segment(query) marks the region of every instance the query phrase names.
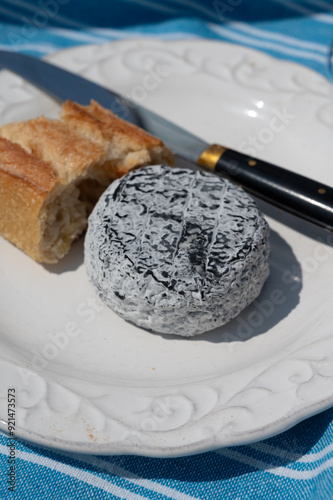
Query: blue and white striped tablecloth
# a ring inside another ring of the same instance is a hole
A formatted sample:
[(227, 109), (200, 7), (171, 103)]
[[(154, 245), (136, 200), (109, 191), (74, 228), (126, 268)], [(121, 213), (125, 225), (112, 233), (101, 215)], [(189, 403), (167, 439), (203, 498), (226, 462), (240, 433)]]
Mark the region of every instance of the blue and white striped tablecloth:
[[(8, 491), (8, 463), (9, 443), (7, 435), (0, 433), (0, 499), (137, 499), (141, 498), (186, 500), (193, 499), (292, 499), (331, 500), (333, 496), (333, 408), (301, 423), (283, 434), (252, 445), (229, 448), (190, 457), (167, 459), (146, 458), (135, 456), (94, 456), (48, 451), (16, 441), (16, 492)], [(0, 0), (0, 48), (41, 56), (63, 48), (85, 44), (98, 43), (130, 37), (149, 36), (169, 40), (198, 37), (234, 42), (264, 51), (276, 57), (301, 63), (317, 71), (333, 81), (333, 3), (328, 0), (209, 0), (167, 0), (160, 2), (153, 0), (58, 0)]]

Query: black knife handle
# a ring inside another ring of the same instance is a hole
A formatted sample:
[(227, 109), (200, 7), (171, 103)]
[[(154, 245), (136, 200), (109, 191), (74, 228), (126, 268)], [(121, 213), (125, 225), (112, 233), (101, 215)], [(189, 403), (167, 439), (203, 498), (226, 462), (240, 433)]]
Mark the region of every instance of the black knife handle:
[(276, 206), (303, 218), (326, 229), (333, 230), (333, 188), (269, 163), (229, 149), (213, 144), (203, 152), (198, 160), (199, 164), (212, 170), (217, 174), (228, 177), (242, 186), (248, 192)]

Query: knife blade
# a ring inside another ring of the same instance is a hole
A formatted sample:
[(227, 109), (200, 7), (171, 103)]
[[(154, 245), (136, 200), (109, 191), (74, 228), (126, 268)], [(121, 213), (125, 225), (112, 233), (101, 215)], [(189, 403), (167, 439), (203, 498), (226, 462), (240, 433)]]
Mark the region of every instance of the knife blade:
[(226, 176), (243, 187), (248, 192), (276, 206), (328, 230), (333, 231), (333, 188), (283, 168), (217, 144), (211, 145), (180, 127), (123, 96), (82, 77), (48, 62), (27, 55), (0, 50), (0, 67), (7, 69), (23, 78), (58, 101), (63, 102), (68, 99), (87, 106), (92, 98), (122, 118), (143, 128), (150, 133), (158, 137), (176, 154), (186, 158), (192, 168), (200, 168), (208, 169), (218, 175)]

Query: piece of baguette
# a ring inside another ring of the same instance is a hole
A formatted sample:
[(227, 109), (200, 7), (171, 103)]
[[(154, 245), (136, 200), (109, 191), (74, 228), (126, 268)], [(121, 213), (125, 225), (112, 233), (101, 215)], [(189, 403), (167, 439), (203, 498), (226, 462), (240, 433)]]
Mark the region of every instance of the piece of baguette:
[(43, 116), (26, 122), (11, 123), (0, 128), (0, 233), (15, 244), (38, 262), (55, 263), (67, 253), (72, 243), (85, 230), (88, 216), (99, 197), (111, 181), (127, 173), (134, 168), (156, 163), (173, 164), (173, 156), (161, 141), (135, 126), (123, 121), (93, 101), (86, 107), (68, 101), (63, 105), (62, 120), (51, 120)]
[(92, 100), (90, 106), (83, 106), (71, 101), (66, 101), (62, 107), (61, 118), (80, 134), (86, 138), (94, 141), (105, 150), (105, 162), (103, 165), (103, 171), (114, 179), (120, 177), (139, 165), (158, 164), (165, 163), (169, 165), (173, 165), (173, 156), (170, 151), (166, 148), (160, 139), (152, 136), (140, 128), (132, 124), (121, 119), (113, 113)]
[(17, 122), (11, 123), (0, 128), (0, 135), (5, 138), (20, 145), (28, 152), (45, 161), (50, 163), (56, 175), (64, 185), (87, 174), (87, 170), (92, 168), (96, 165), (104, 162), (105, 153), (103, 149), (95, 142), (82, 137), (68, 125), (60, 120), (51, 120), (42, 116), (35, 119), (24, 122)]
[(73, 183), (65, 185), (59, 181), (50, 164), (27, 152), (19, 145), (0, 137), (0, 233), (38, 262), (53, 263), (58, 261), (68, 250), (71, 244), (86, 227), (86, 210), (84, 205), (79, 199), (80, 192)]

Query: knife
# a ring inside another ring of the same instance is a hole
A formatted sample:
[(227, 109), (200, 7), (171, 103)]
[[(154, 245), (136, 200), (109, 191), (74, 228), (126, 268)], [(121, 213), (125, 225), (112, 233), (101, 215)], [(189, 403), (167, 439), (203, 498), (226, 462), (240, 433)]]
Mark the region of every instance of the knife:
[(333, 231), (333, 188), (269, 163), (217, 144), (209, 144), (160, 116), (116, 93), (93, 82), (47, 62), (27, 55), (0, 50), (0, 67), (5, 68), (22, 77), (60, 102), (69, 99), (83, 105), (88, 105), (93, 98), (103, 106), (111, 110), (122, 118), (143, 128), (150, 133), (158, 137), (179, 157), (185, 157), (188, 165), (192, 168), (204, 167), (221, 176), (227, 177), (241, 186), (250, 193), (276, 206), (328, 230)]

